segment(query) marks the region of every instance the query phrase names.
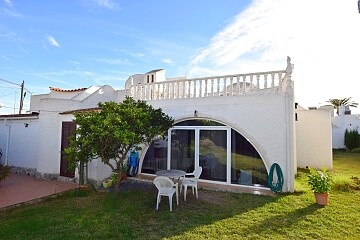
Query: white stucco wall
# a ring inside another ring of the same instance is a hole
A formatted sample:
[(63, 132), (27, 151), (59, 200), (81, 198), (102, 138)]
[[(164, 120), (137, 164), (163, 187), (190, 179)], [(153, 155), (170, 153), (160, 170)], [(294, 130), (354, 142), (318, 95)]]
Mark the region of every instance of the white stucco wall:
[(3, 118), (0, 122), (0, 147), (3, 153), (2, 159), (2, 163), (6, 163), (11, 166), (15, 166), (25, 168), (29, 168), (36, 169), (37, 165), (38, 158), (37, 151), (38, 141), (39, 123), (38, 119), (7, 119), (6, 122)]
[(328, 170), (332, 169), (332, 147), (331, 116), (331, 112), (328, 110), (318, 110), (297, 110), (296, 133), (296, 137), (297, 159), (298, 167), (304, 168), (309, 167), (320, 169), (325, 166)]
[(91, 108), (97, 107), (98, 102), (104, 102), (114, 100), (115, 96), (115, 90), (109, 86), (104, 86), (93, 93), (90, 97), (88, 96), (81, 101), (68, 99), (48, 98), (52, 96), (49, 94), (47, 98), (43, 96), (39, 101), (36, 101), (37, 104), (31, 104), (32, 108), (31, 111), (40, 111), (39, 126), (41, 130), (39, 133), (38, 160), (37, 171), (40, 173), (60, 174), (61, 144), (61, 130), (63, 121), (71, 121), (73, 117), (70, 115), (61, 115), (60, 113), (62, 112), (80, 109)]
[(197, 110), (197, 117), (211, 119), (221, 122), (231, 127), (249, 140), (261, 155), (268, 170), (274, 162), (278, 163), (281, 167), (284, 175), (285, 181), (283, 189), (286, 191), (293, 191), (293, 181), (295, 173), (296, 163), (296, 157), (294, 151), (290, 145), (294, 143), (294, 139), (289, 139), (289, 132), (294, 132), (291, 116), (293, 116), (293, 94), (291, 90), (288, 92), (265, 92), (261, 94), (238, 96), (215, 97), (211, 98), (183, 99), (152, 101), (147, 102), (157, 108), (162, 108), (164, 112), (171, 116), (177, 121), (194, 118), (194, 111)]

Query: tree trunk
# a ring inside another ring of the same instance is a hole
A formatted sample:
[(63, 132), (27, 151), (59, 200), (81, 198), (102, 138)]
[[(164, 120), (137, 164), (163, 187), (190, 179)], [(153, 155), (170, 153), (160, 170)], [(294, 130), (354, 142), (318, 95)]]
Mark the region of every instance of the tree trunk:
[(114, 191), (116, 197), (118, 196), (120, 183), (121, 181), (121, 174), (120, 172), (116, 172), (117, 176), (117, 180)]

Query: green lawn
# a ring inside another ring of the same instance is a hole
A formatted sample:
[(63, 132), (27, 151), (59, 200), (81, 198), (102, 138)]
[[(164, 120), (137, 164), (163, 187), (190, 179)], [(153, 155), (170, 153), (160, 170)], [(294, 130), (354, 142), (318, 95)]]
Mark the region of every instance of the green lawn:
[(200, 199), (196, 200), (192, 195), (185, 204), (181, 199), (180, 206), (175, 206), (173, 212), (168, 212), (168, 202), (164, 197), (161, 203), (159, 211), (155, 211), (156, 197), (154, 193), (136, 191), (122, 192), (117, 199), (111, 194), (87, 191), (78, 191), (69, 193), (56, 199), (49, 200), (35, 205), (23, 207), (0, 213), (0, 239), (192, 239), (338, 239), (360, 239), (360, 183), (355, 180), (360, 177), (360, 154), (353, 154), (342, 152), (334, 152), (334, 176), (337, 186), (331, 193), (329, 205), (324, 207), (314, 204), (314, 197), (306, 183), (306, 170), (300, 170), (296, 179), (296, 192), (291, 194), (281, 194), (276, 197), (229, 193), (200, 190)]

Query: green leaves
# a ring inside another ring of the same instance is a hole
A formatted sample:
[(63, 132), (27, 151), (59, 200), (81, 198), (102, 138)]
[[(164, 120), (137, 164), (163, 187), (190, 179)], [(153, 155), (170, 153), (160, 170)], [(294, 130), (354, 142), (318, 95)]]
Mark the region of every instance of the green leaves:
[(327, 173), (325, 168), (324, 168), (320, 171), (310, 168), (310, 172), (308, 176), (308, 183), (313, 191), (316, 193), (328, 193), (331, 189), (332, 180), (329, 174)]
[(155, 109), (144, 101), (137, 101), (130, 97), (126, 97), (122, 103), (113, 102), (99, 103), (100, 111), (80, 112), (75, 114), (77, 127), (70, 141), (70, 145), (65, 151), (68, 155), (71, 162), (87, 162), (94, 158), (100, 157), (102, 162), (110, 167), (115, 172), (120, 165), (126, 158), (130, 150), (137, 148), (141, 144), (149, 144), (155, 137), (164, 133), (173, 125), (174, 120), (159, 109)]

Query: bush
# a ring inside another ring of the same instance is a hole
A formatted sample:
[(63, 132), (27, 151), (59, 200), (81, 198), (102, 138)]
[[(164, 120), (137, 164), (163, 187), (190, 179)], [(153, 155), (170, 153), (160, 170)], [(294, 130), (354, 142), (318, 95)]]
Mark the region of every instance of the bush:
[(4, 165), (0, 164), (0, 181), (4, 180), (10, 175), (11, 171), (11, 167), (9, 166)]
[(360, 153), (360, 147), (358, 147), (353, 149), (352, 148), (351, 153)]
[(357, 130), (357, 129), (350, 130), (346, 129), (344, 137), (344, 144), (348, 150), (351, 150), (355, 148), (359, 148), (360, 146), (360, 136)]

